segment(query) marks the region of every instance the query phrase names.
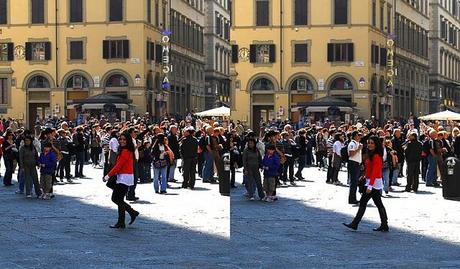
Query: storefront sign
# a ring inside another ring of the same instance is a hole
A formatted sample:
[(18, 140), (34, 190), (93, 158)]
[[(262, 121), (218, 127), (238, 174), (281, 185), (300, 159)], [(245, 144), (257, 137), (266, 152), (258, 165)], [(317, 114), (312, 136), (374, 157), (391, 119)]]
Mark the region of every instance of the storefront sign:
[(172, 33), (172, 32), (167, 30), (162, 32), (162, 36), (161, 40), (162, 46), (162, 65), (163, 63), (162, 72), (164, 76), (164, 77), (162, 81), (162, 88), (166, 90), (170, 89), (171, 86), (170, 83), (168, 76), (173, 70), (173, 66), (170, 62), (170, 37)]
[(394, 47), (395, 43), (393, 39), (392, 40), (391, 38), (387, 40), (387, 78), (388, 80), (387, 85), (387, 89), (392, 89), (394, 84), (395, 69), (394, 68)]

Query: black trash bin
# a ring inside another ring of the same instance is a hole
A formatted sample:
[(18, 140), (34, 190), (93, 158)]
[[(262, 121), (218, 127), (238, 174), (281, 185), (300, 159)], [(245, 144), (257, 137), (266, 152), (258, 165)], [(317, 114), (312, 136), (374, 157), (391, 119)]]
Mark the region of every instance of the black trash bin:
[(221, 160), (223, 167), (223, 178), (219, 178), (219, 190), (221, 195), (225, 196), (229, 196), (230, 194), (230, 153), (226, 153), (222, 155), (222, 159)]
[(449, 157), (444, 161), (443, 166), (442, 176), (443, 198), (460, 198), (460, 159), (453, 157)]

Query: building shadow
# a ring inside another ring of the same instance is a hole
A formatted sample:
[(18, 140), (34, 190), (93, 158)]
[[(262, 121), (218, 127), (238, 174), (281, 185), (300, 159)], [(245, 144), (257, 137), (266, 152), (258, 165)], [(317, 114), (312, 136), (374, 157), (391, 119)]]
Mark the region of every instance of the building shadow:
[[(131, 269), (146, 268), (223, 268), (232, 259), (228, 254), (234, 252), (228, 237), (205, 233), (187, 225), (186, 219), (179, 225), (166, 222), (156, 219), (145, 217), (145, 208), (134, 224), (123, 230), (108, 228), (117, 220), (117, 211), (114, 204), (109, 204), (111, 192), (108, 188), (102, 190), (107, 192), (103, 205), (91, 204), (83, 198), (72, 197), (56, 194), (56, 198), (48, 201), (33, 199), (27, 199), (22, 195), (16, 195), (12, 188), (0, 188), (0, 214), (2, 218), (0, 222), (0, 241), (3, 249), (0, 253), (0, 269), (33, 268), (61, 268), (65, 269), (82, 268), (98, 269), (103, 268)], [(141, 201), (131, 205), (139, 210)], [(148, 208), (155, 212), (156, 204)], [(210, 222), (208, 226), (217, 226)], [(128, 214), (125, 221), (130, 219)]]
[[(349, 216), (336, 211), (310, 206), (308, 202), (282, 197), (275, 203), (266, 203), (258, 201), (248, 201), (240, 187), (238, 192), (232, 193), (230, 213), (231, 241), (238, 244), (240, 255), (234, 266), (243, 266), (239, 261), (246, 261), (245, 268), (460, 268), (460, 242), (453, 243), (436, 238), (423, 236), (415, 231), (409, 231), (392, 227), (390, 218), (390, 233), (375, 233), (371, 229), (379, 226), (379, 219), (369, 219), (372, 211), (377, 212), (376, 208), (370, 204), (357, 232), (352, 231), (343, 226), (341, 222), (351, 222), (353, 216), (359, 208), (350, 206)], [(452, 228), (458, 227), (458, 224), (451, 224)], [(431, 221), (428, 219), (420, 221)]]

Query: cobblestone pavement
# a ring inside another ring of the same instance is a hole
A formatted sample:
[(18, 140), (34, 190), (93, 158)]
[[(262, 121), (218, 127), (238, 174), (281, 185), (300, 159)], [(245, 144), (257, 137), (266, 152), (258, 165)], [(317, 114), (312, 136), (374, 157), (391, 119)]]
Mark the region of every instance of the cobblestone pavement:
[[(141, 212), (141, 216), (133, 226), (122, 231), (109, 229), (108, 226), (116, 221), (116, 208), (110, 201), (110, 191), (101, 181), (101, 170), (88, 167), (84, 168), (89, 179), (75, 179), (75, 183), (55, 186), (56, 198), (50, 201), (39, 201), (14, 194), (15, 188), (0, 187), (0, 241), (2, 248), (0, 255), (0, 269), (21, 268), (241, 268), (460, 268), (460, 202), (446, 200), (441, 197), (441, 189), (425, 188), (422, 184), (419, 194), (401, 192), (404, 187), (396, 187), (391, 196), (383, 201), (388, 211), (391, 233), (373, 233), (372, 228), (378, 225), (378, 211), (370, 205), (358, 232), (347, 231), (340, 222), (350, 221), (358, 209), (347, 204), (348, 187), (328, 185), (324, 183), (325, 172), (310, 168), (304, 170), (305, 182), (299, 182), (297, 187), (286, 187), (278, 189), (279, 201), (271, 204), (247, 201), (243, 196), (244, 190), (241, 186), (233, 192), (231, 200), (218, 194), (218, 185), (204, 184), (199, 180), (195, 191), (179, 189), (180, 184), (172, 183), (167, 195), (154, 194), (152, 184), (143, 184), (138, 186), (139, 201), (132, 206)], [(346, 175), (343, 171), (340, 176), (342, 182), (346, 183)], [(237, 181), (242, 182), (242, 173), (237, 173)]]
[(152, 183), (139, 185), (137, 195), (142, 199), (131, 205), (142, 214), (133, 226), (123, 230), (114, 230), (107, 227), (116, 222), (117, 214), (116, 207), (110, 200), (111, 191), (102, 182), (102, 170), (88, 167), (84, 168), (88, 179), (76, 179), (75, 183), (55, 186), (56, 198), (50, 201), (30, 199), (14, 194), (16, 187), (0, 187), (0, 240), (2, 249), (0, 256), (0, 269), (21, 268), (135, 268), (225, 268), (230, 258), (226, 255), (231, 251), (229, 244), (229, 198), (218, 194), (218, 185), (203, 184), (198, 180), (195, 191), (179, 189), (180, 184), (172, 183), (167, 195), (155, 195)]
[[(376, 233), (371, 230), (380, 224), (377, 208), (369, 205), (358, 231), (350, 231), (340, 223), (351, 221), (358, 208), (348, 205), (348, 187), (325, 184), (325, 173), (315, 168), (307, 168), (303, 174), (307, 181), (298, 183), (296, 187), (278, 188), (280, 200), (274, 203), (252, 202), (243, 197), (243, 187), (233, 194), (231, 200), (231, 242), (238, 242), (240, 249), (244, 249), (244, 255), (241, 259), (246, 261), (247, 266), (253, 268), (433, 268), (460, 268), (460, 202), (442, 199), (442, 189), (421, 187), (418, 194), (403, 192), (404, 187), (396, 187), (394, 192), (390, 192), (390, 197), (384, 198), (383, 202), (389, 215), (390, 233)], [(341, 172), (340, 177), (341, 182), (346, 183), (346, 172)], [(399, 179), (403, 186), (406, 180)]]

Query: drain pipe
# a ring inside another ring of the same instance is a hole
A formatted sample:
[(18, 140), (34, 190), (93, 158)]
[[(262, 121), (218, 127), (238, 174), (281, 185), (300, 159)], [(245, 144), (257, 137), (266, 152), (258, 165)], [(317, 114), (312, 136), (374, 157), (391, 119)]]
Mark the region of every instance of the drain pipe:
[[(58, 55), (59, 51), (59, 47), (58, 44), (59, 44), (58, 37), (58, 17), (59, 13), (58, 4), (58, 0), (55, 0), (55, 74), (56, 88), (59, 88), (59, 59)], [(64, 92), (64, 106), (63, 111), (64, 109), (64, 115), (67, 116), (66, 107), (66, 92)], [(50, 109), (54, 109), (53, 107)], [(52, 107), (52, 102), (51, 105)]]
[[(283, 19), (284, 14), (283, 9), (284, 1), (280, 0), (280, 27), (279, 25), (280, 33), (280, 72), (280, 90), (283, 91), (284, 89), (284, 84), (283, 73), (284, 63), (283, 65), (284, 59), (284, 53), (283, 34), (283, 28), (284, 24)], [(291, 109), (290, 104), (291, 102), (289, 92), (288, 94), (288, 106), (287, 111), (288, 115), (286, 115), (290, 118)]]

